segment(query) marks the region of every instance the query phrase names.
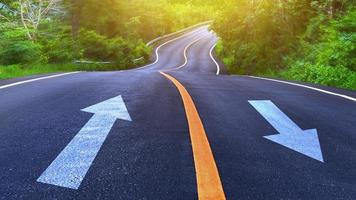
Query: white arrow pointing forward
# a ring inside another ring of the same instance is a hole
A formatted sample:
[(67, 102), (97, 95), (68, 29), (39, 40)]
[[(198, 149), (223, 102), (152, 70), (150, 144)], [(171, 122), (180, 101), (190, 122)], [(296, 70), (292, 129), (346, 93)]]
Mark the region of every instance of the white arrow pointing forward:
[(71, 141), (36, 181), (40, 182), (73, 189), (78, 189), (81, 183), (95, 158), (102, 145), (110, 131), (115, 121), (119, 119), (131, 121), (131, 119), (124, 102), (121, 96), (117, 96), (117, 97), (110, 99), (82, 110), (90, 113), (94, 113), (93, 117), (91, 118)]
[(271, 125), (280, 133), (276, 135), (265, 136), (265, 138), (284, 146), (319, 161), (324, 162), (319, 141), (318, 135), (316, 129), (305, 130), (305, 131), (300, 128), (286, 115), (276, 106), (272, 102), (268, 100), (262, 101), (248, 101)]

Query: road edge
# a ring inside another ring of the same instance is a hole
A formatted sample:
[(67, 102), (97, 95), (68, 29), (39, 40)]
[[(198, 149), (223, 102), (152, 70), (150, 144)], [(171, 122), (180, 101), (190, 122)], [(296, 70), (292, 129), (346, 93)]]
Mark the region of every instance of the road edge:
[(356, 98), (355, 98), (345, 95), (333, 92), (318, 88), (301, 84), (291, 82), (287, 81), (280, 80), (268, 78), (253, 76), (244, 76), (247, 77), (257, 79), (271, 81), (286, 84), (300, 87), (305, 88), (316, 91), (327, 94), (340, 97), (342, 98), (356, 102)]
[(75, 72), (62, 73), (54, 75), (44, 76), (39, 78), (35, 78), (26, 80), (13, 83), (1, 86), (0, 85), (0, 90), (3, 89), (19, 85), (23, 84), (37, 81), (47, 79), (59, 77), (73, 74), (80, 73), (83, 71), (73, 71)]

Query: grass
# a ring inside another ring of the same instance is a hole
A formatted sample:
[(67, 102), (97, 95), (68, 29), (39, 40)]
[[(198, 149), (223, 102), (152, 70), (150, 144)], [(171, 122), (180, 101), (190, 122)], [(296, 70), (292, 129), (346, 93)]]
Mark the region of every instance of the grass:
[(259, 76), (273, 78), (288, 80), (295, 81), (299, 81), (309, 83), (311, 83), (328, 86), (351, 90), (356, 90), (356, 72), (344, 67), (332, 67), (320, 65), (303, 64), (298, 66), (293, 66), (280, 71), (276, 71), (270, 70), (264, 73), (256, 74)]
[(23, 77), (32, 75), (36, 75), (52, 73), (66, 72), (77, 71), (101, 71), (122, 70), (132, 68), (130, 67), (124, 66), (122, 67), (111, 64), (76, 64), (70, 63), (68, 64), (50, 64), (42, 65), (38, 64), (34, 65), (17, 65), (1, 66), (0, 64), (0, 80), (3, 79), (7, 79), (19, 77)]

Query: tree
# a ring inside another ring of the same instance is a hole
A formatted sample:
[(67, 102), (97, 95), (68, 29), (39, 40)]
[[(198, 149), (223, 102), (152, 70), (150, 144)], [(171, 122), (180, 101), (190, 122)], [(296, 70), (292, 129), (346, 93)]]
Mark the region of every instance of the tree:
[(22, 25), (23, 25), (27, 32), (27, 35), (30, 40), (35, 41), (37, 36), (37, 32), (38, 28), (41, 23), (41, 22), (51, 10), (53, 10), (57, 7), (60, 0), (18, 0), (18, 2), (20, 13)]

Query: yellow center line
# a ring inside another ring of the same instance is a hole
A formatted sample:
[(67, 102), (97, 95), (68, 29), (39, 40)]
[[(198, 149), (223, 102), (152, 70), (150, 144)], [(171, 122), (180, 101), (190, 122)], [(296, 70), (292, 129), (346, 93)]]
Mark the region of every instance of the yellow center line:
[(199, 200), (226, 200), (225, 196), (220, 178), (213, 154), (211, 150), (209, 142), (207, 138), (203, 124), (201, 120), (198, 112), (192, 99), (188, 92), (182, 84), (177, 80), (173, 77), (163, 72), (159, 72), (164, 76), (171, 81), (172, 81), (179, 91), (182, 98), (188, 122), (191, 141), (192, 145), (193, 153), (196, 175), (198, 192), (198, 196)]

